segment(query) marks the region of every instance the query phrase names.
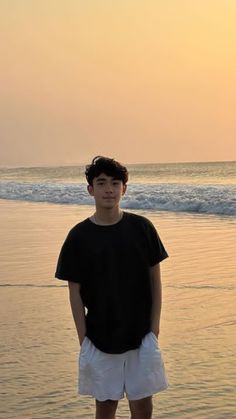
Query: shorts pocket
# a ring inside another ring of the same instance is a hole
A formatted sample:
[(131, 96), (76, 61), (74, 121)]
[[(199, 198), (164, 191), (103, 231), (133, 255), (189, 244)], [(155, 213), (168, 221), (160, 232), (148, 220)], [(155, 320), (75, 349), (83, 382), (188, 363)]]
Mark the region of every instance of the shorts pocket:
[(89, 349), (89, 341), (87, 337), (85, 335), (85, 337), (80, 347), (79, 356), (80, 363), (83, 362), (85, 362), (87, 353)]
[(157, 336), (153, 333), (155, 332), (150, 332), (150, 336), (155, 343), (158, 348), (159, 346), (159, 344)]
[(145, 365), (144, 369), (147, 373), (151, 373), (157, 369), (161, 368), (163, 365), (162, 357), (157, 338), (153, 332), (149, 332), (148, 334), (144, 336), (140, 349), (140, 361)]
[(93, 358), (96, 351), (96, 349), (95, 347), (88, 337), (85, 337), (82, 343), (80, 350), (79, 360), (80, 366), (86, 366), (89, 364), (90, 364), (92, 358)]
[(85, 336), (82, 343), (80, 347), (80, 352), (83, 352), (86, 348), (88, 341), (88, 340), (87, 336)]
[(147, 349), (151, 350), (152, 349), (158, 349), (159, 351), (159, 345), (158, 340), (156, 336), (153, 332), (149, 332), (149, 333), (145, 335), (142, 341), (142, 346)]

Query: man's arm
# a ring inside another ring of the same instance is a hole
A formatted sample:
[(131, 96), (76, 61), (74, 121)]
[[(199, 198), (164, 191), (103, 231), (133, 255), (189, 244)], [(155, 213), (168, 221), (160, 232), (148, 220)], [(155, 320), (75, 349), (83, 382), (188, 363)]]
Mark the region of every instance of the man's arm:
[(158, 337), (160, 330), (160, 319), (161, 315), (162, 297), (161, 275), (160, 269), (160, 265), (159, 263), (150, 268), (151, 290), (152, 288), (152, 302), (151, 323), (151, 331)]
[(80, 292), (80, 284), (78, 283), (68, 281), (69, 292), (69, 296), (71, 308), (76, 328), (79, 339), (80, 345), (81, 345), (83, 341), (86, 334), (85, 310), (81, 297)]

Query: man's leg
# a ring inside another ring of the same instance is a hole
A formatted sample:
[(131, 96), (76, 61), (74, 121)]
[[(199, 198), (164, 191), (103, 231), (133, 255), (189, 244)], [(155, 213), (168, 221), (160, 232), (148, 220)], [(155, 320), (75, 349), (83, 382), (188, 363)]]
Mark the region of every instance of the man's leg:
[(118, 401), (114, 400), (112, 400), (100, 401), (96, 400), (96, 419), (115, 419), (115, 415), (118, 404)]
[(151, 419), (152, 417), (152, 411), (153, 407), (152, 402), (152, 396), (151, 396), (149, 397), (148, 397), (138, 400), (129, 401), (129, 405), (131, 414), (131, 419)]

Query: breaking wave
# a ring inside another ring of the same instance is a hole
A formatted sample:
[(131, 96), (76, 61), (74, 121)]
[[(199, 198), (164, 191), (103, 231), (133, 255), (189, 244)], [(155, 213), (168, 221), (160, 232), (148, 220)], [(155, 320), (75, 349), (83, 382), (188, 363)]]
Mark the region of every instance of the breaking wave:
[[(236, 216), (236, 187), (232, 185), (196, 185), (169, 183), (153, 184), (143, 184), (129, 184), (127, 193), (123, 198), (121, 207), (125, 209), (135, 209), (160, 211), (183, 212), (205, 214), (211, 214), (232, 216)], [(2, 181), (0, 184), (0, 199), (66, 204), (90, 205), (94, 202), (92, 197), (89, 196), (86, 188), (86, 184), (82, 183), (77, 184), (75, 183), (26, 182)]]

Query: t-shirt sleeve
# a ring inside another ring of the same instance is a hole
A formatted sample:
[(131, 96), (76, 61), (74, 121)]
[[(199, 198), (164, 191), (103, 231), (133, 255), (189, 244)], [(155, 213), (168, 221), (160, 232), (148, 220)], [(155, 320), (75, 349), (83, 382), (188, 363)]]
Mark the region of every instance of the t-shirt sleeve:
[(72, 231), (70, 231), (64, 242), (60, 252), (57, 264), (55, 275), (57, 279), (69, 281), (74, 282), (81, 282), (80, 280), (81, 274), (80, 270), (79, 255), (78, 246), (76, 238)]
[(154, 266), (155, 264), (159, 263), (168, 257), (168, 254), (162, 242), (156, 229), (149, 219), (148, 221), (147, 219), (147, 230), (148, 250), (148, 254), (150, 266)]

